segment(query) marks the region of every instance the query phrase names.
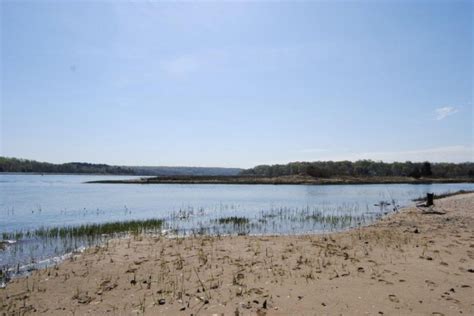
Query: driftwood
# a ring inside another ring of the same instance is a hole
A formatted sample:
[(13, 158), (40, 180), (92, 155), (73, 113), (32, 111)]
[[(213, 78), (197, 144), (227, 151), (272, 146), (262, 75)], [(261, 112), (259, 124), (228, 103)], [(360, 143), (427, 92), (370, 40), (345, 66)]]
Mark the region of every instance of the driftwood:
[(430, 214), (443, 215), (447, 213), (443, 210), (438, 210), (434, 209), (434, 193), (427, 193), (426, 201), (425, 203), (417, 204), (416, 207), (423, 212), (421, 213), (424, 214)]
[(422, 214), (428, 214), (443, 215), (447, 213), (443, 210), (437, 210), (432, 207), (426, 208), (428, 209), (423, 209), (419, 207), (418, 207), (422, 212)]
[(427, 193), (427, 195), (426, 200), (422, 203), (416, 204), (417, 209), (418, 208), (423, 207), (430, 207), (434, 206), (434, 193)]

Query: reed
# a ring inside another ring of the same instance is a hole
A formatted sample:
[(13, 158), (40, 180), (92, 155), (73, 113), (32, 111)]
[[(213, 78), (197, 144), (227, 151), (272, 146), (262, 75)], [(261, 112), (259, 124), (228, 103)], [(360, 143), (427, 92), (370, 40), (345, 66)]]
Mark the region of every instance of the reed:
[(249, 219), (244, 217), (230, 216), (232, 217), (222, 217), (217, 219), (216, 221), (218, 224), (225, 225), (231, 224), (235, 226), (239, 226), (244, 225), (249, 223)]
[(51, 238), (86, 237), (95, 237), (105, 235), (110, 235), (124, 233), (128, 233), (137, 234), (150, 231), (160, 230), (164, 223), (163, 219), (147, 219), (145, 220), (139, 220), (121, 221), (102, 223), (90, 224), (86, 224), (75, 226), (51, 227), (42, 227), (35, 230), (22, 231), (10, 233), (2, 232), (2, 237), (4, 240), (9, 239), (14, 239), (18, 240), (27, 237)]

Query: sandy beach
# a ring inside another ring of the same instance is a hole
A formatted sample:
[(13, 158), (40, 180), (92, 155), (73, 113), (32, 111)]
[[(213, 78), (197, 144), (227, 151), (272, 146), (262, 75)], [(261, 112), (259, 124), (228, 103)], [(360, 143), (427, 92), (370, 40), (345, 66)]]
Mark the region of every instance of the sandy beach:
[(413, 207), (387, 216), (373, 225), (340, 233), (317, 235), (265, 237), (245, 236), (223, 237), (200, 237), (173, 239), (163, 237), (139, 236), (112, 241), (74, 256), (58, 266), (33, 272), (30, 276), (14, 280), (4, 289), (0, 290), (0, 315), (11, 315), (41, 313), (51, 315), (96, 315), (108, 313), (114, 315), (182, 315), (418, 315), (474, 315), (474, 193), (438, 199), (432, 213), (426, 214)]

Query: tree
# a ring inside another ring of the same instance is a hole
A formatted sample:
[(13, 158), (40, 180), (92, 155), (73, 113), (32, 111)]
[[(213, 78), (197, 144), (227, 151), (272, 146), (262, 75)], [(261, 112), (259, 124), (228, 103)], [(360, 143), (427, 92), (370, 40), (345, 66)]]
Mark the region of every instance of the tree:
[(421, 168), (421, 176), (424, 177), (428, 177), (432, 176), (431, 164), (428, 162), (424, 162)]
[(408, 175), (410, 177), (414, 177), (412, 178), (419, 179), (421, 176), (421, 172), (419, 168), (415, 166), (412, 170)]

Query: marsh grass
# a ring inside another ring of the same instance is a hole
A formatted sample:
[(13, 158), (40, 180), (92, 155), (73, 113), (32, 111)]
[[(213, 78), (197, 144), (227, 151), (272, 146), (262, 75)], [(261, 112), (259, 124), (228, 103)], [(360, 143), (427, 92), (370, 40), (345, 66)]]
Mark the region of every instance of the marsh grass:
[(147, 219), (145, 220), (139, 220), (121, 221), (93, 224), (86, 224), (75, 226), (51, 227), (42, 227), (35, 230), (21, 231), (9, 233), (7, 232), (2, 233), (2, 237), (4, 240), (11, 239), (19, 240), (25, 238), (53, 238), (90, 237), (106, 235), (111, 235), (123, 233), (139, 234), (150, 231), (156, 231), (162, 227), (165, 222), (161, 219)]
[(316, 207), (292, 208), (282, 207), (284, 208), (276, 208), (260, 212), (258, 222), (263, 224), (268, 227), (272, 226), (279, 227), (281, 224), (289, 226), (298, 227), (303, 231), (331, 231), (364, 225), (372, 222), (384, 214), (383, 212), (370, 212), (367, 204), (364, 209), (357, 204), (346, 204), (346, 205), (335, 207), (326, 206)]
[(233, 216), (229, 217), (222, 217), (215, 220), (218, 224), (224, 225), (231, 224), (237, 226), (244, 225), (249, 223), (249, 219), (245, 217), (242, 217)]
[(317, 212), (306, 216), (306, 220), (312, 221), (334, 228), (342, 228), (351, 226), (355, 224), (360, 224), (366, 222), (365, 216), (361, 215), (362, 216), (356, 216), (348, 214), (340, 215), (325, 215), (319, 212)]
[[(367, 224), (374, 221), (381, 213), (370, 204), (346, 203), (335, 205), (328, 203), (303, 207), (273, 206), (253, 213), (242, 209), (239, 204), (218, 204), (215, 208), (184, 206), (177, 211), (171, 212), (162, 219), (133, 220), (86, 224), (74, 226), (43, 227), (35, 229), (12, 232), (5, 232), (0, 235), (4, 240), (19, 240), (10, 246), (5, 243), (2, 247), (7, 249), (3, 252), (6, 268), (14, 266), (19, 262), (26, 265), (39, 266), (42, 260), (55, 257), (74, 252), (79, 249), (94, 247), (106, 243), (110, 238), (130, 236), (134, 239), (148, 233), (152, 234), (165, 235), (169, 238), (234, 235), (259, 235), (292, 234), (335, 231)], [(247, 216), (241, 216), (244, 210)]]

